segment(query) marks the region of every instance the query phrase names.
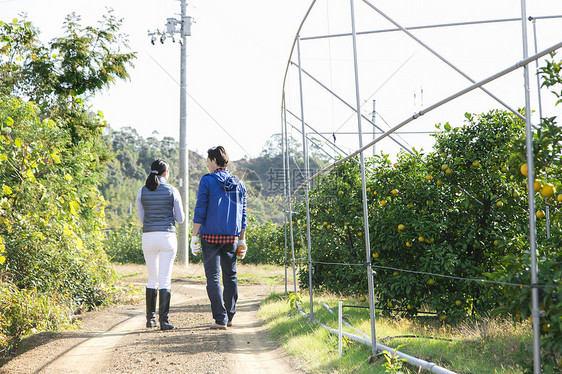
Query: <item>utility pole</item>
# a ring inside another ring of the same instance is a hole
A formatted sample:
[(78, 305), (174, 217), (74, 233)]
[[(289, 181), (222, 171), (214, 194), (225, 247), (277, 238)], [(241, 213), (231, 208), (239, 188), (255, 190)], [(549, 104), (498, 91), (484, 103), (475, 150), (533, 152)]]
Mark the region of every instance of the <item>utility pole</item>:
[[(183, 208), (187, 218), (189, 215), (189, 185), (188, 162), (187, 135), (186, 121), (187, 117), (186, 110), (186, 101), (187, 97), (186, 86), (187, 69), (186, 68), (186, 48), (187, 36), (191, 36), (191, 31), (192, 17), (186, 15), (186, 11), (187, 5), (186, 0), (179, 0), (181, 5), (181, 10), (180, 19), (172, 18), (167, 18), (166, 27), (165, 31), (148, 32), (148, 36), (152, 36), (151, 41), (153, 46), (159, 35), (162, 45), (169, 36), (175, 44), (175, 35), (179, 33), (180, 55), (180, 118), (179, 125), (180, 129), (179, 144), (179, 173), (178, 178), (179, 184), (178, 189), (181, 195)], [(178, 227), (178, 240), (177, 263), (188, 265), (188, 238), (189, 220), (186, 218), (185, 222)]]

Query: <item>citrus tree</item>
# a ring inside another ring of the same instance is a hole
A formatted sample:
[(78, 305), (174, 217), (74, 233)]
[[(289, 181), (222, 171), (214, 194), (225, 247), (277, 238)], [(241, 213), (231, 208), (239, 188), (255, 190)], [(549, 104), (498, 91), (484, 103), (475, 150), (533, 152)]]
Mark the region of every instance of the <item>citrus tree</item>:
[(110, 156), (101, 136), (106, 123), (101, 112), (96, 113), (86, 106), (87, 99), (96, 91), (127, 75), (125, 67), (135, 55), (119, 53), (113, 48), (119, 44), (116, 33), (121, 22), (108, 15), (98, 28), (79, 26), (79, 16), (72, 15), (67, 18), (64, 36), (44, 45), (38, 40), (38, 31), (26, 20), (14, 20), (9, 23), (0, 22), (0, 284), (2, 291), (0, 321), (0, 353), (4, 354), (16, 345), (23, 336), (33, 329), (56, 325), (44, 321), (50, 318), (54, 321), (70, 320), (66, 311), (94, 307), (106, 302), (114, 287), (115, 275), (102, 246), (105, 226), (104, 200), (97, 188), (107, 161)]

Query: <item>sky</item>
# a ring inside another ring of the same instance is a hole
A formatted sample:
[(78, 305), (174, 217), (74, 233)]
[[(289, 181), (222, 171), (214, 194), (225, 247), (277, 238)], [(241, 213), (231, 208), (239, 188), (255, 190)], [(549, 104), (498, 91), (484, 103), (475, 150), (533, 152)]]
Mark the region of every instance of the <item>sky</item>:
[[(299, 139), (301, 111), (298, 68), (290, 66), (283, 86), (288, 59), (298, 64), (296, 50), (290, 55), (292, 45), (299, 26), (312, 1), (296, 0), (260, 0), (226, 1), (193, 0), (188, 2), (187, 13), (194, 19), (187, 45), (187, 127), (188, 149), (203, 155), (209, 147), (220, 144), (226, 147), (232, 159), (258, 156), (267, 140), (281, 129), (282, 93), (285, 92), (285, 108), (292, 113), (287, 116), (291, 135)], [(60, 34), (65, 15), (74, 12), (82, 15), (82, 25), (94, 25), (110, 6), (116, 16), (123, 19), (123, 32), (129, 35), (131, 50), (137, 53), (130, 80), (118, 83), (95, 97), (91, 104), (94, 111), (102, 110), (112, 128), (134, 127), (140, 135), (179, 138), (179, 91), (180, 45), (169, 40), (152, 45), (147, 31), (163, 30), (168, 17), (179, 18), (180, 4), (178, 0), (0, 0), (0, 20), (9, 21), (24, 11), (31, 22), (41, 30), (44, 43)], [(403, 33), (389, 32), (359, 36), (357, 40), (360, 102), (364, 116), (372, 118), (374, 99), (376, 107), (375, 122), (382, 126), (394, 126), (418, 111), (470, 85), (469, 81), (437, 59)], [(336, 93), (347, 103), (356, 105), (352, 45), (350, 36), (307, 40), (307, 37), (351, 32), (349, 0), (318, 0), (301, 29), (301, 67)], [(412, 31), (419, 38), (477, 82), (522, 59), (521, 21)], [(474, 1), (461, 3), (442, 0), (423, 1), (415, 0), (370, 0), (373, 4), (402, 26), (429, 25), (521, 17), (521, 2), (517, 0)], [(359, 147), (357, 119), (353, 112), (316, 83), (303, 77), (303, 111), (305, 122), (321, 133), (347, 153)], [(431, 139), (425, 132), (435, 130), (434, 124), (448, 122), (460, 126), (465, 111), (477, 113), (502, 106), (484, 93), (474, 92), (422, 117), (401, 130), (420, 133), (400, 135), (407, 147), (431, 149)], [(486, 86), (514, 108), (524, 107), (522, 69)], [(394, 27), (361, 0), (355, 0), (356, 27), (358, 32), (386, 29)], [(561, 41), (562, 18), (538, 20), (536, 24), (539, 50)], [(562, 15), (562, 0), (526, 0), (527, 16)], [(542, 92), (545, 113), (560, 114), (560, 108), (554, 108), (549, 92)], [(399, 149), (390, 141), (385, 140), (376, 145), (376, 152), (392, 153)], [(372, 139), (370, 123), (362, 122), (363, 144)], [(532, 23), (528, 21), (529, 55), (534, 52)], [(532, 109), (538, 110), (536, 87), (531, 87)], [(331, 154), (330, 146), (323, 148)]]

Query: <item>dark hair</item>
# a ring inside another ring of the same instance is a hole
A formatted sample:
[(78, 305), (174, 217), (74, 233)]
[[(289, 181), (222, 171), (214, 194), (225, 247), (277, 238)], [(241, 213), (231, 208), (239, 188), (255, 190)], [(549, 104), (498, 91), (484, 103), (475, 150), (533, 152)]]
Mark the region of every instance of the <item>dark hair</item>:
[(226, 167), (229, 161), (229, 157), (224, 147), (220, 146), (216, 146), (216, 147), (209, 148), (207, 152), (208, 154), (208, 158), (211, 160), (215, 160), (217, 164), (217, 166), (222, 167)]
[(165, 171), (169, 169), (169, 167), (166, 161), (162, 159), (157, 159), (152, 162), (150, 174), (148, 176), (145, 185), (150, 191), (154, 191), (161, 184), (157, 176), (162, 175)]

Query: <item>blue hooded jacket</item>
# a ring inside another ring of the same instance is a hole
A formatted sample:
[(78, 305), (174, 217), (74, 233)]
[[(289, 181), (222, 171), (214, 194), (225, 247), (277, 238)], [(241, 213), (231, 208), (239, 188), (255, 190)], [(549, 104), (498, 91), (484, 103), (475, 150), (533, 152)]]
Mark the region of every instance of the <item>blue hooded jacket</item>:
[(204, 175), (199, 184), (193, 222), (201, 224), (199, 234), (230, 235), (240, 236), (241, 229), (245, 229), (247, 225), (246, 218), (246, 190), (243, 182), (233, 175), (227, 170), (221, 170)]

